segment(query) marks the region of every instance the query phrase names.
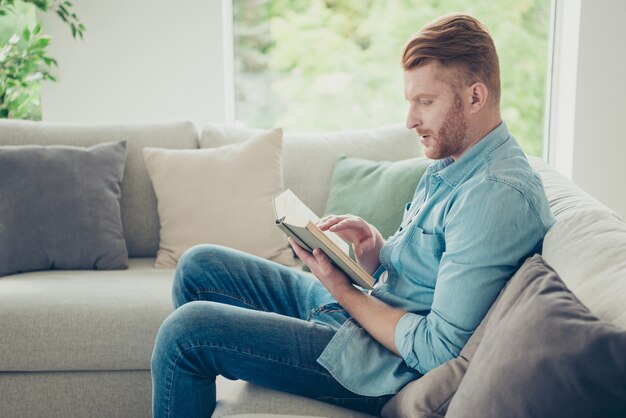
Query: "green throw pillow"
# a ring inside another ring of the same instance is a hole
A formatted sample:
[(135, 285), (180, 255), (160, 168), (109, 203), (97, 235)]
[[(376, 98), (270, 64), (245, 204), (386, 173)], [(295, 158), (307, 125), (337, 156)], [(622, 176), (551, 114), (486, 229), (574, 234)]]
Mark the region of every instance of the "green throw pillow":
[(386, 161), (378, 162), (357, 158), (342, 156), (337, 159), (332, 176), (329, 195), (324, 216), (331, 214), (352, 214), (361, 217), (374, 226), (380, 231), (384, 238), (388, 238), (395, 233), (402, 221), (405, 205), (411, 201), (418, 183), (432, 160), (422, 157), (392, 162)]

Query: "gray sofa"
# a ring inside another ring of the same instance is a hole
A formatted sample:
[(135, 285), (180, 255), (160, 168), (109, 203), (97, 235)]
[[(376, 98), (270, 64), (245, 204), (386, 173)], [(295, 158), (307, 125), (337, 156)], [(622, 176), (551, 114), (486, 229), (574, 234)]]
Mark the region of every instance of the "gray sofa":
[[(10, 121), (0, 121), (0, 145), (59, 144), (84, 146), (124, 139), (128, 148), (122, 191), (121, 211), (129, 262), (128, 270), (57, 270), (29, 272), (0, 277), (0, 417), (150, 417), (151, 401), (150, 356), (158, 327), (171, 311), (170, 291), (173, 269), (154, 269), (153, 264), (159, 243), (159, 221), (156, 198), (142, 158), (143, 147), (187, 149), (241, 142), (257, 131), (210, 124), (200, 131), (190, 122), (100, 126)], [(626, 328), (626, 224), (616, 215), (538, 159), (532, 157), (531, 162), (541, 175), (557, 222), (545, 239), (544, 256), (578, 297), (600, 318)], [(335, 156), (342, 154), (377, 160), (398, 160), (420, 155), (413, 133), (401, 127), (386, 127), (381, 129), (324, 134), (286, 133), (283, 152), (284, 182), (320, 215), (324, 210)], [(258, 416), (366, 417), (361, 414), (319, 402), (270, 390), (242, 382), (220, 379), (218, 385), (218, 406), (214, 417), (254, 414)], [(317, 173), (315, 187), (311, 187), (311, 172)]]

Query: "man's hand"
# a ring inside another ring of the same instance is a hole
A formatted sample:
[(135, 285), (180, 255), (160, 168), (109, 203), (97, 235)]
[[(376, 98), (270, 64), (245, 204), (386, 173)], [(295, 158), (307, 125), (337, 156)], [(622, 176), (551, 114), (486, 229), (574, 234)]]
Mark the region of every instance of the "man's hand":
[(395, 345), (395, 331), (398, 321), (406, 312), (392, 307), (354, 287), (348, 277), (334, 266), (326, 255), (318, 248), (314, 250), (312, 254), (301, 247), (292, 239), (288, 238), (290, 244), (299, 258), (310, 268), (312, 272), (329, 291), (338, 302), (371, 335), (388, 349), (396, 355), (400, 355)]
[(290, 238), (287, 239), (289, 243), (298, 257), (309, 267), (311, 271), (333, 295), (337, 298), (337, 294), (347, 291), (354, 291), (356, 290), (347, 276), (333, 265), (330, 259), (318, 248), (311, 253), (303, 248)]
[(379, 256), (380, 250), (385, 241), (380, 232), (373, 226), (361, 218), (357, 216), (347, 214), (338, 216), (333, 215), (325, 217), (319, 220), (316, 225), (323, 231), (329, 230), (353, 245), (355, 254), (360, 264), (368, 273), (372, 274), (377, 268), (379, 264)]
[(329, 230), (335, 233), (345, 240), (354, 245), (355, 254), (359, 257), (365, 253), (371, 251), (375, 246), (377, 237), (380, 233), (376, 229), (361, 218), (356, 216), (347, 214), (338, 216), (333, 215), (322, 218), (316, 224), (322, 231)]

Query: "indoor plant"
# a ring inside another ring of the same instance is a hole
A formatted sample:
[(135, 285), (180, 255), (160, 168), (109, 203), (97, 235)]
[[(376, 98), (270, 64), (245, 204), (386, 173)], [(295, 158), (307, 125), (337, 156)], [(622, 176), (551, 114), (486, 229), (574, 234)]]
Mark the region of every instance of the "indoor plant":
[[(56, 60), (47, 54), (46, 50), (51, 38), (41, 32), (41, 24), (37, 23), (32, 27), (26, 26), (19, 29), (3, 42), (0, 39), (0, 118), (31, 119), (40, 119), (39, 102), (39, 88), (42, 80), (56, 80), (51, 73), (51, 67), (57, 65)], [(70, 1), (48, 0), (0, 0), (0, 16), (15, 15), (26, 6), (33, 7), (45, 12), (52, 12), (58, 15), (70, 28), (75, 39), (78, 35), (82, 40), (85, 27), (72, 10), (73, 5)]]

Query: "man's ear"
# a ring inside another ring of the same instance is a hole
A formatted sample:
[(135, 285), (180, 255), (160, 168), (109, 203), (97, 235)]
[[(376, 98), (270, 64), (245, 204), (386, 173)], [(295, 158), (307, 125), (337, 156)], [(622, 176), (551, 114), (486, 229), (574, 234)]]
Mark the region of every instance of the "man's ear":
[(475, 83), (470, 87), (471, 101), (470, 113), (476, 113), (480, 111), (486, 104), (488, 99), (489, 92), (487, 86), (482, 83)]

